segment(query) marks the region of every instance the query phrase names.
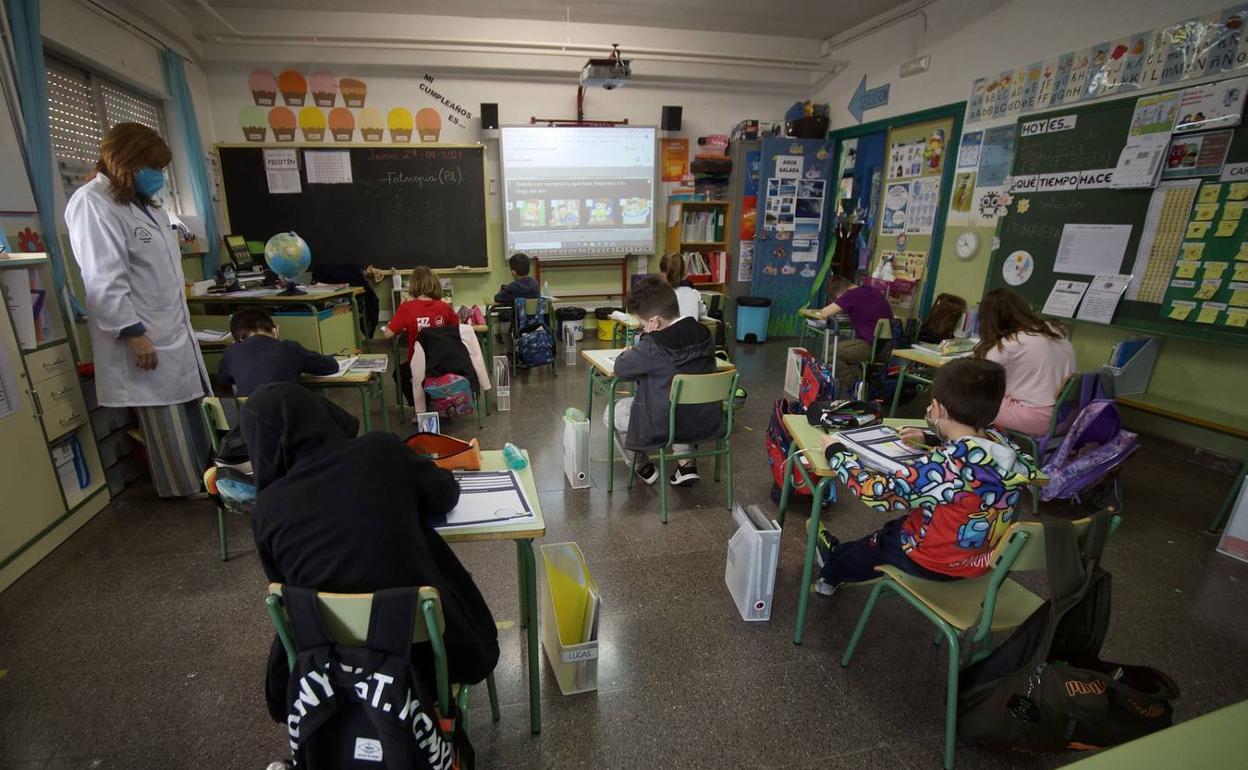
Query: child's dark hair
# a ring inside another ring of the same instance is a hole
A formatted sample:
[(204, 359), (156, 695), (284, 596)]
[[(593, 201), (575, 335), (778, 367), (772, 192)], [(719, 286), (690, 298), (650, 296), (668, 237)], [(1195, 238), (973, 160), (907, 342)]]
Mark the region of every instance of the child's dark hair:
[(673, 287), (657, 275), (648, 275), (641, 279), (629, 292), (627, 306), (630, 312), (644, 319), (658, 317), (668, 320), (674, 320), (680, 316), (679, 304)]
[(961, 358), (953, 361), (937, 369), (933, 380), (931, 393), (932, 399), (941, 402), (953, 420), (980, 430), (990, 425), (998, 413), (1005, 391), (1006, 376), (1004, 368), (996, 362), (974, 358)]
[(525, 276), (529, 275), (530, 269), (530, 259), (525, 253), (515, 253), (508, 259), (510, 270), (518, 276)]
[(256, 307), (250, 307), (237, 310), (230, 318), (230, 331), (235, 341), (240, 342), (258, 333), (272, 333), (276, 327), (270, 315), (266, 310)]
[(962, 297), (948, 293), (942, 293), (937, 296), (933, 305), (922, 325), (922, 329), (929, 331), (934, 336), (944, 340), (952, 337), (962, 316), (967, 310), (967, 302)]

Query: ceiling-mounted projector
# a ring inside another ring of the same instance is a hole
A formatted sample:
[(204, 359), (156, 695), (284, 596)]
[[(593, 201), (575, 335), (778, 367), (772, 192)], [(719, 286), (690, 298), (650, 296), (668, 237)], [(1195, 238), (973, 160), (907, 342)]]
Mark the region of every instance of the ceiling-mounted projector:
[(584, 87), (600, 87), (610, 90), (627, 83), (631, 76), (630, 60), (621, 59), (618, 44), (613, 44), (613, 51), (609, 57), (604, 58), (588, 59), (580, 75), (580, 84)]

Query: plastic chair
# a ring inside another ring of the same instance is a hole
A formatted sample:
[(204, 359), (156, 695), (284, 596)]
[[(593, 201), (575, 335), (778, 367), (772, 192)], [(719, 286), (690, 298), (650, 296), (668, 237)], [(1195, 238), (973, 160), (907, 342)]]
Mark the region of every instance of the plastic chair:
[(881, 381), (877, 383), (880, 394), (885, 391), (884, 377), (894, 348), (894, 342), (902, 337), (903, 324), (899, 319), (877, 319), (872, 343), (870, 359), (860, 362), (861, 374), (861, 382), (865, 387), (866, 392), (853, 395), (864, 400), (872, 395), (869, 383), (873, 373), (878, 374)]
[[(205, 397), (201, 403), (201, 410), (214, 457), (220, 449), (220, 437), (233, 428), (219, 397)], [(223, 506), (217, 506), (220, 561), (228, 561), (226, 511)], [(208, 471), (205, 472), (205, 485), (215, 482), (215, 468), (209, 468), (213, 473), (212, 478), (208, 478)], [(237, 402), (240, 408), (247, 398), (232, 399)]]
[[(1016, 430), (1007, 431), (1009, 437), (1026, 448), (1038, 467), (1042, 465), (1049, 454), (1057, 448), (1059, 442), (1054, 440), (1063, 437), (1073, 420), (1081, 397), (1081, 386), (1085, 375), (1077, 373), (1069, 376), (1059, 390), (1058, 396), (1054, 405), (1047, 430), (1043, 435), (1035, 436)], [(1039, 496), (1039, 487), (1030, 487), (1031, 515), (1038, 516)]]
[[(460, 718), (466, 725), (469, 688), (449, 682), (447, 654), (444, 642), (445, 621), (438, 589), (426, 586), (417, 588), (423, 622), (413, 623), (412, 641), (416, 644), (429, 643), (433, 652), (439, 709), (443, 716), (449, 715), (452, 697), (461, 712)], [(362, 645), (367, 641), (373, 594), (350, 594), (317, 592), (318, 608), (329, 635), (338, 643), (346, 645)], [(283, 584), (271, 583), (265, 600), (270, 619), (286, 652), (289, 666), (293, 668), (297, 653), (293, 639), (293, 631), (282, 601)], [(491, 671), (486, 680), (493, 722), (500, 719), (494, 675)]]
[[(1037, 522), (1014, 522), (993, 551), (991, 571), (981, 577), (950, 581), (935, 581), (912, 576), (890, 565), (881, 565), (874, 568), (884, 576), (873, 588), (840, 662), (842, 667), (848, 666), (878, 600), (886, 590), (903, 597), (937, 628), (934, 644), (939, 645), (943, 637), (949, 644), (946, 702), (944, 768), (952, 770), (955, 744), (959, 667), (962, 661), (959, 634), (973, 628), (969, 641), (972, 646), (968, 663), (976, 662), (989, 655), (993, 633), (1008, 631), (1020, 625), (1043, 603), (1042, 599), (1009, 577), (1012, 572), (1045, 570), (1046, 564), (1043, 524)], [(1086, 518), (1073, 522), (1081, 546), (1085, 542), (1093, 519)], [(1120, 516), (1111, 516), (1108, 535), (1115, 533), (1120, 521)]]
[[(715, 456), (715, 482), (719, 481), (722, 455), (727, 457), (727, 509), (732, 510), (733, 500), (731, 435), (735, 410), (732, 408), (740, 374), (735, 369), (709, 374), (696, 375), (686, 374), (675, 375), (671, 384), (668, 429), (668, 442), (658, 448), (659, 464), (659, 479), (662, 523), (666, 524), (668, 520), (667, 497), (667, 461)], [(676, 413), (679, 405), (707, 404), (720, 401), (724, 406), (726, 424), (724, 434), (714, 439), (715, 448), (678, 453), (671, 451), (676, 442)], [(639, 453), (634, 452), (628, 487), (633, 486)]]
[[(513, 310), (512, 321), (510, 327), (510, 336), (512, 344), (511, 367), (513, 380), (517, 372), (518, 362), (518, 340), (521, 331), (517, 322), (519, 315), (517, 311), (520, 302), (524, 301), (524, 312), (527, 317), (534, 317), (538, 314), (539, 298), (516, 299), (516, 306)], [(558, 343), (557, 336), (554, 331), (556, 327), (554, 320), (552, 303), (546, 298), (540, 299), (546, 299), (547, 309), (544, 325), (552, 340), (552, 359), (548, 365), (554, 377), (558, 377)]]

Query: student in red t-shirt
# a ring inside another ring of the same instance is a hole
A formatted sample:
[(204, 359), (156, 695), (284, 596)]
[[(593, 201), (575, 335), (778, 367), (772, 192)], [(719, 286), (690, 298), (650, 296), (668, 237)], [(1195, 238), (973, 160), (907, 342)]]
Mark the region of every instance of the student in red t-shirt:
[[(459, 318), (450, 304), (442, 300), (441, 283), (427, 266), (419, 266), (413, 269), (409, 284), (409, 293), (412, 299), (402, 302), (387, 325), (381, 328), (388, 339), (405, 332), (407, 336), (407, 360), (411, 360), (420, 332), (427, 328), (459, 325)], [(399, 366), (397, 375), (400, 379), (401, 392), (406, 395), (411, 392), (410, 382), (411, 374), (408, 366)]]

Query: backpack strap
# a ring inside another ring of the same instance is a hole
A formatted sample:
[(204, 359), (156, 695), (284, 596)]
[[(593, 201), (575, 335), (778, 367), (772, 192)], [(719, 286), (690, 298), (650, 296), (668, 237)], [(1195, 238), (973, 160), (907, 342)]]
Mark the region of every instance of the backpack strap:
[(367, 639), (368, 648), (408, 660), (410, 656), (414, 625), (419, 613), (419, 597), (415, 587), (385, 589), (374, 592)]
[(1082, 589), (1086, 581), (1087, 573), (1084, 556), (1079, 547), (1072, 522), (1046, 516), (1042, 521), (1045, 543), (1046, 568), (1051, 599), (1054, 608), (1053, 619), (1056, 621)]
[(286, 611), (289, 616), (297, 652), (318, 647), (333, 645), (333, 640), (324, 623), (318, 607), (315, 590), (288, 585), (283, 587), (282, 597)]
[(1084, 560), (1090, 564), (1099, 563), (1110, 533), (1111, 515), (1110, 511), (1102, 509), (1093, 515), (1084, 547)]

